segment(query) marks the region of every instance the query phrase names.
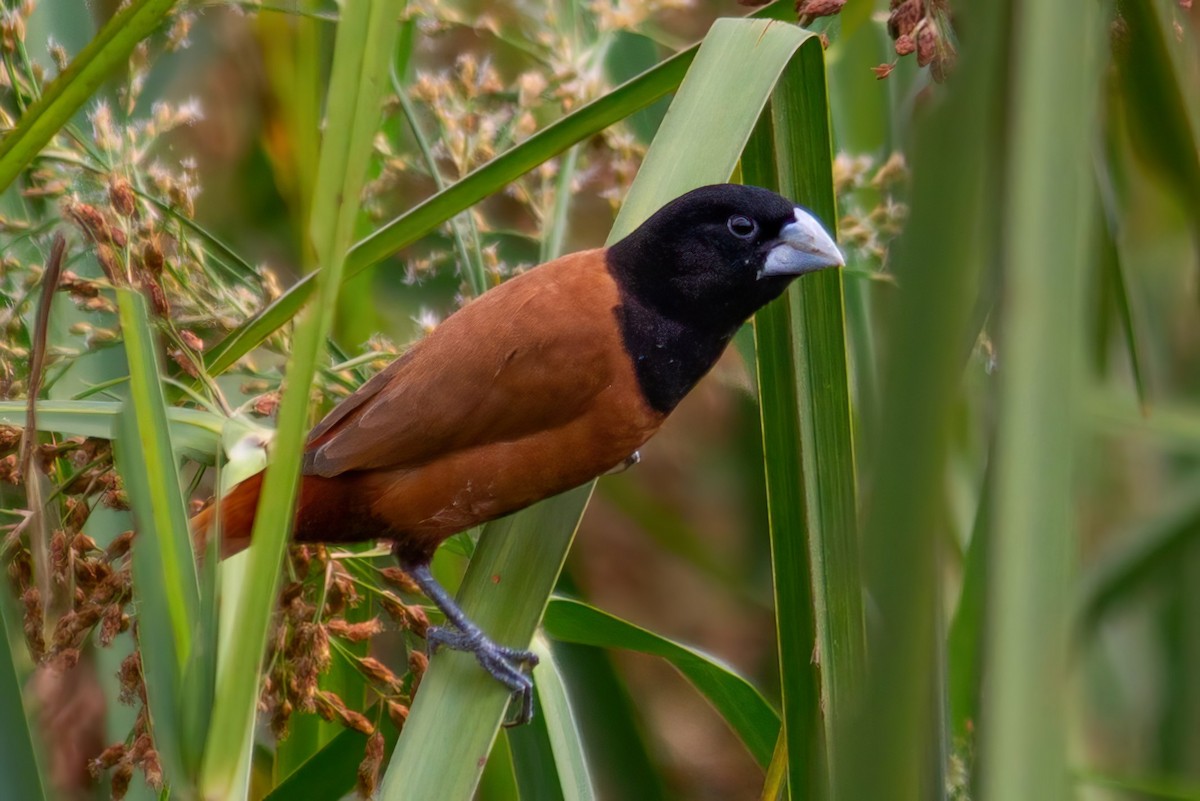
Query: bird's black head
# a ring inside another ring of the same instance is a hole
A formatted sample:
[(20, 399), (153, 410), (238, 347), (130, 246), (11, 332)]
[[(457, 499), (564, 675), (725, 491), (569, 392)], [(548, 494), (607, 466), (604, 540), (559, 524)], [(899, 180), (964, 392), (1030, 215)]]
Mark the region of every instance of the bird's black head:
[(813, 215), (780, 195), (758, 187), (727, 184), (702, 187), (671, 201), (626, 238), (608, 248), (608, 266), (619, 285), (623, 303), (618, 312), (627, 349), (633, 358), (644, 393), (654, 408), (668, 412), (711, 366), (739, 326), (757, 310), (777, 296), (800, 274), (845, 263), (833, 240)]
[(720, 327), (739, 326), (763, 305), (780, 294), (792, 279), (803, 273), (844, 263), (839, 250), (818, 221), (808, 212), (775, 192), (752, 186), (725, 184), (698, 188), (668, 203), (627, 237), (609, 248), (608, 263), (623, 289), (667, 316), (686, 321), (706, 320)]

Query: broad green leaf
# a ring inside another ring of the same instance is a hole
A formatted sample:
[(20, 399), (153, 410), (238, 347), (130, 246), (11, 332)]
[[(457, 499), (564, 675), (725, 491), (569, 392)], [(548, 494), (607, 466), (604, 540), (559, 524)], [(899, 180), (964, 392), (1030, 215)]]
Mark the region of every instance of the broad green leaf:
[(154, 31), (174, 5), (174, 0), (134, 0), (111, 17), (95, 37), (72, 61), (66, 70), (46, 87), (41, 97), (27, 109), (15, 129), (0, 139), (0, 192), (4, 191), (52, 138), (96, 91), (114, 70), (125, 65), (130, 54), (139, 42)]
[[(232, 443), (249, 434), (265, 435), (268, 430), (246, 419), (225, 417), (208, 411), (167, 406), (166, 416), (172, 442), (177, 448), (213, 459), (220, 453), (223, 443)], [(87, 401), (39, 401), (37, 407), (38, 426), (40, 430), (74, 436), (94, 437), (111, 440), (115, 438), (117, 421), (122, 409), (121, 402)], [(0, 424), (21, 427), (25, 424), (25, 402), (0, 401)]]
[(1122, 37), (1113, 47), (1122, 103), (1129, 105), (1124, 117), (1136, 146), (1138, 156), (1147, 160), (1185, 205), (1194, 208), (1200, 201), (1200, 98), (1195, 79), (1197, 55), (1194, 41), (1175, 28), (1175, 4), (1164, 0), (1126, 0), (1119, 5), (1123, 22)]
[(1130, 600), (1154, 585), (1154, 580), (1180, 564), (1183, 556), (1200, 536), (1200, 473), (1184, 481), (1169, 495), (1155, 515), (1130, 527), (1126, 532), (1115, 537), (1115, 542), (1081, 577), (1077, 621), (1083, 633), (1097, 625), (1112, 607)]
[(523, 798), (536, 798), (548, 801), (564, 801), (563, 787), (558, 775), (545, 712), (541, 702), (541, 687), (535, 682), (533, 719), (526, 725), (506, 729), (496, 741), (489, 757), (489, 765), (482, 776), (477, 794), (481, 796), (489, 790), (489, 781), (494, 781), (489, 774), (497, 760), (507, 756), (514, 784), (513, 794)]
[(218, 677), (218, 692), (206, 749), (202, 788), (207, 796), (227, 798), (246, 780), (262, 663), (280, 579), (283, 555), (291, 528), (305, 431), (308, 423), (309, 390), (332, 320), (374, 134), (379, 122), (381, 101), (402, 3), (378, 0), (345, 5), (340, 16), (326, 107), (328, 121), (316, 175), (310, 229), (318, 267), (314, 308), (297, 326), (293, 351), (288, 366), (271, 461), (266, 473), (242, 583), (235, 600), (237, 632), (223, 632)]
[(609, 648), (629, 650), (661, 657), (678, 670), (705, 697), (740, 738), (756, 761), (765, 768), (770, 761), (780, 727), (780, 717), (753, 685), (731, 668), (713, 657), (695, 649), (679, 644), (580, 601), (555, 596), (547, 607), (544, 624), (547, 634), (559, 641)]
[(1001, 376), (996, 453), (990, 599), (994, 605), (985, 649), (988, 692), (982, 710), (988, 733), (981, 740), (982, 797), (986, 799), (1068, 797), (1067, 747), (1068, 639), (1075, 546), (1072, 515), (1074, 454), (1081, 392), (1084, 317), (1081, 301), (1084, 269), (1089, 262), (1093, 213), (1092, 145), (1108, 40), (1099, 5), (1087, 4), (1073, 8), (1053, 3), (1023, 3), (1012, 19), (1012, 43), (1020, 43), (1022, 57), (1013, 64), (1007, 95), (1010, 138), (1003, 211), (1005, 296), (1000, 347), (1006, 358)]
[[(842, 279), (838, 271), (825, 271), (795, 282), (781, 301), (758, 314), (755, 327), (776, 607), (776, 622), (788, 752), (789, 791), (793, 797), (836, 795), (845, 783), (844, 772), (857, 770), (832, 744), (832, 722), (849, 714), (861, 691), (865, 660), (865, 635), (856, 502), (856, 481)], [(746, 180), (773, 187), (809, 207), (833, 229), (837, 214), (832, 185), (832, 159), (820, 49), (801, 51), (784, 72), (772, 98), (770, 117), (763, 119), (742, 161)], [(814, 641), (819, 655), (816, 666), (811, 656)]]
[[(357, 768), (365, 754), (367, 735), (353, 729), (342, 729), (338, 734), (326, 743), (314, 754), (299, 766), (268, 793), (262, 801), (309, 801), (313, 799), (338, 799), (352, 792), (355, 786)], [(389, 753), (394, 746), (398, 734), (388, 718), (384, 716), (379, 725), (385, 739), (385, 754)]]
[[(862, 468), (864, 494), (862, 554), (871, 606), (879, 618), (869, 629), (866, 683), (857, 707), (834, 721), (834, 746), (850, 766), (872, 766), (849, 773), (838, 799), (883, 798), (914, 801), (940, 792), (947, 756), (941, 731), (942, 697), (938, 620), (941, 595), (937, 532), (945, 530), (944, 475), (954, 405), (961, 380), (964, 353), (974, 344), (978, 330), (971, 315), (997, 240), (998, 167), (1003, 164), (1003, 108), (996, 100), (1005, 96), (1007, 9), (1006, 4), (969, 4), (955, 10), (964, 25), (977, 32), (943, 91), (934, 95), (915, 127), (910, 155), (913, 166), (911, 212), (904, 232), (891, 248), (889, 259), (900, 284), (894, 302), (880, 328), (878, 342), (887, 343), (872, 461)], [(880, 748), (880, 743), (903, 743), (901, 748)]]
[[(617, 241), (666, 202), (695, 187), (728, 180), (782, 70), (810, 35), (790, 25), (765, 21), (721, 19), (711, 28), (668, 112), (613, 227), (608, 241)], [(382, 798), (426, 797), (449, 800), (470, 798), (507, 704), (507, 691), (477, 667), (470, 654), (441, 652), (432, 661), (382, 785)], [(590, 489), (590, 484), (487, 527), (460, 590), (459, 600), (466, 613), (499, 642), (513, 646), (528, 643), (556, 579)], [(723, 114), (714, 118), (711, 109), (717, 103)], [(825, 117), (811, 123), (825, 128)]]
[(120, 416), (114, 444), (116, 463), (127, 489), (140, 535), (133, 550), (133, 590), (139, 607), (138, 634), (155, 743), (162, 755), (168, 781), (180, 788), (191, 787), (200, 758), (201, 738), (193, 726), (201, 721), (184, 714), (184, 678), (194, 656), (194, 635), (199, 623), (200, 607), (199, 586), (176, 458), (171, 441), (155, 343), (156, 332), (149, 318), (143, 296), (130, 288), (117, 289), (119, 316), (130, 375), (130, 395)]
[[(431, 659), (379, 793), (382, 799), (429, 797), (446, 799), (469, 798), (477, 782), (509, 699), (509, 691), (481, 669), (472, 655), (443, 649)], [(498, 643), (520, 647), (529, 643), (552, 590), (583, 507), (592, 490), (590, 483), (525, 511), (489, 524), (480, 540), (457, 598), (470, 617)]]
[(541, 715), (541, 724), (546, 730), (552, 766), (557, 779), (559, 792), (564, 801), (592, 801), (597, 795), (592, 783), (580, 727), (569, 698), (563, 676), (548, 642), (540, 635), (533, 640), (532, 648), (541, 660), (533, 672)]
[(20, 639), (14, 640), (10, 635), (20, 632), (20, 624), (12, 622), (16, 605), (8, 598), (0, 600), (0, 665), (0, 739), (5, 744), (0, 750), (0, 769), (6, 794), (10, 797), (35, 801), (46, 799), (45, 784), (35, 749), (31, 725), (31, 717), (26, 710), (22, 696), (22, 681), (17, 669), (18, 663), (26, 661), (24, 645)]
[(951, 735), (962, 743), (969, 742), (972, 728), (978, 720), (982, 693), (982, 664), (986, 632), (986, 601), (988, 589), (988, 554), (992, 547), (991, 526), (992, 519), (991, 474), (986, 475), (966, 555), (960, 593), (947, 636), (947, 690)]

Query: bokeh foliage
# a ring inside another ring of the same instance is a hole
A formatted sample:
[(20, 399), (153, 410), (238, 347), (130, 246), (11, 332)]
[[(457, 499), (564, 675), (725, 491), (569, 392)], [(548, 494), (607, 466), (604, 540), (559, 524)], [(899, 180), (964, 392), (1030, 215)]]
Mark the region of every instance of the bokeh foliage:
[[(1113, 4), (826, 0), (772, 3), (735, 22), (749, 10), (720, 2), (394, 3), (177, 4), (146, 0), (84, 14), (66, 0), (6, 1), (0, 23), (0, 524), (9, 579), (0, 678), (6, 796), (329, 797), (375, 790), (384, 798), (1137, 798), (1200, 797), (1197, 595), (1197, 261), (1200, 124), (1197, 9), (1179, 0), (1126, 0)], [(296, 450), (306, 425), (468, 297), (557, 254), (615, 240), (671, 195), (728, 176), (787, 192), (839, 227), (849, 267), (803, 281), (759, 319), (630, 470), (447, 543), (434, 566), (488, 630), (516, 644), (539, 626), (538, 720), (525, 730), (498, 732), (505, 695), (463, 655), (423, 656), (429, 610), (381, 549), (284, 548)], [(190, 558), (184, 508), (262, 467), (266, 441), (280, 455), (250, 556)], [(41, 280), (55, 233), (67, 236), (66, 272), (51, 295)], [(30, 386), (39, 386), (35, 438), (23, 440)], [(35, 321), (43, 297), (51, 314), (44, 341)]]

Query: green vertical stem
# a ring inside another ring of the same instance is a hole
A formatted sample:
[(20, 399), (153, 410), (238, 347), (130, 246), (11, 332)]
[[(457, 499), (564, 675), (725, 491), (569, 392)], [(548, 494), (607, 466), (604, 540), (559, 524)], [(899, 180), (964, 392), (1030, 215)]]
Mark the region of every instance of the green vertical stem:
[(1013, 13), (1012, 52), (1021, 54), (1014, 59), (1009, 118), (1012, 146), (1005, 211), (1005, 292), (1001, 349), (1004, 360), (997, 446), (995, 535), (991, 554), (994, 582), (987, 654), (988, 691), (984, 709), (982, 749), (984, 799), (1054, 799), (1068, 797), (1066, 696), (1068, 623), (1075, 548), (1072, 520), (1072, 474), (1083, 344), (1082, 275), (1090, 256), (1093, 182), (1089, 173), (1099, 92), (1101, 33), (1099, 6), (1025, 2)]
[(352, 3), (343, 7), (338, 26), (326, 112), (329, 119), (320, 154), (311, 209), (310, 244), (316, 256), (316, 301), (297, 326), (280, 407), (278, 429), (264, 481), (245, 565), (245, 574), (232, 603), (236, 614), (237, 636), (225, 636), (219, 662), (218, 687), (202, 772), (202, 787), (207, 797), (226, 798), (241, 794), (252, 740), (260, 675), (287, 542), (292, 524), (309, 409), (309, 390), (332, 322), (374, 135), (380, 119), (380, 104), (397, 28), (396, 19), (404, 4), (395, 0), (377, 0), (371, 3)]
[[(865, 667), (865, 637), (855, 492), (855, 467), (841, 274), (831, 271), (802, 278), (782, 299), (755, 317), (772, 542), (775, 594), (790, 791), (793, 798), (836, 796), (850, 767), (832, 746), (832, 725), (856, 705)], [(836, 212), (830, 176), (832, 169), (821, 52), (803, 50), (784, 72), (772, 98), (768, 126), (761, 124), (743, 162), (746, 181), (776, 188), (810, 208), (832, 227)], [(761, 152), (764, 139), (770, 152)]]
[[(762, 422), (768, 516), (771, 538), (771, 557), (783, 716), (779, 754), (788, 791), (794, 798), (826, 798), (827, 775), (825, 771), (823, 721), (820, 708), (821, 682), (818, 665), (811, 657), (816, 640), (812, 572), (804, 536), (806, 510), (798, 392), (795, 377), (792, 309), (787, 296), (758, 311), (754, 320), (760, 410)], [(774, 136), (769, 114), (764, 115), (747, 145), (742, 161), (743, 178), (747, 183), (773, 187), (778, 185)]]
[(944, 467), (965, 348), (976, 339), (970, 325), (983, 268), (992, 257), (985, 247), (992, 239), (998, 191), (988, 166), (1005, 156), (1001, 143), (1006, 5), (966, 3), (961, 9), (962, 28), (976, 33), (964, 46), (949, 85), (933, 96), (914, 133), (912, 214), (892, 253), (898, 284), (895, 302), (878, 338), (889, 345), (881, 383), (878, 437), (863, 485), (869, 488), (863, 512), (863, 552), (872, 612), (866, 682), (861, 706), (835, 723), (835, 743), (852, 769), (836, 797), (840, 800), (881, 799), (915, 801), (941, 795), (944, 785), (935, 762), (941, 749), (938, 710), (936, 605), (940, 599), (936, 533), (944, 527)]

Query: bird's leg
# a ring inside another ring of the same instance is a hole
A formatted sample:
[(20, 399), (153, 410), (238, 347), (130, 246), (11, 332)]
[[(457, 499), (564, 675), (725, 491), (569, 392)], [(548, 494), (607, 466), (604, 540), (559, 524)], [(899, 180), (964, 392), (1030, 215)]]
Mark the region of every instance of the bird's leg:
[(411, 577), (421, 590), (445, 615), (448, 627), (430, 627), (425, 635), (430, 656), (441, 646), (472, 653), (483, 668), (494, 678), (520, 698), (520, 707), (515, 719), (505, 722), (506, 726), (520, 725), (529, 721), (533, 715), (532, 679), (521, 670), (522, 666), (535, 667), (538, 663), (538, 657), (530, 651), (501, 646), (490, 638), (467, 616), (450, 595), (434, 578), (427, 563), (402, 563), (403, 570)]

